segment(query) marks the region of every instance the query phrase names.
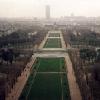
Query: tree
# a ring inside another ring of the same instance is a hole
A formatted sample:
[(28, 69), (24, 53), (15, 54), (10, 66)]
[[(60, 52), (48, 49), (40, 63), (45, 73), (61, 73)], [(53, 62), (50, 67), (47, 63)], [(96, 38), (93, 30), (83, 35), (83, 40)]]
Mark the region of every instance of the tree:
[(2, 53), (1, 54), (2, 60), (3, 60), (7, 62), (7, 65), (9, 61), (12, 65), (13, 57), (13, 50), (11, 49), (2, 49)]
[(97, 52), (97, 59), (100, 59), (100, 49), (98, 49)]
[(97, 55), (96, 51), (92, 49), (80, 49), (80, 58), (84, 60), (85, 62), (86, 60), (90, 62), (92, 59), (92, 62), (96, 59)]
[(14, 54), (12, 49), (9, 49), (8, 52), (8, 61), (12, 64)]
[(80, 49), (79, 54), (80, 52), (80, 58), (83, 59), (84, 63), (83, 61), (84, 64), (87, 56), (86, 52), (88, 50), (86, 49)]
[(16, 58), (21, 54), (19, 52), (15, 52), (14, 54), (15, 60), (16, 62)]

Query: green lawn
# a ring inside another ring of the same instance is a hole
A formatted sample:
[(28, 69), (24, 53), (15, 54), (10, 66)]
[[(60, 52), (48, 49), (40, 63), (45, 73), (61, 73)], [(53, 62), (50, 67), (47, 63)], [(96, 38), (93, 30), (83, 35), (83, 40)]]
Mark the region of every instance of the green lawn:
[(61, 100), (61, 90), (60, 75), (58, 74), (37, 74), (36, 78), (35, 79), (34, 84), (33, 84), (29, 94), (28, 96), (28, 100)]
[(51, 33), (50, 32), (49, 37), (60, 37), (60, 34), (58, 33)]
[(61, 39), (57, 38), (49, 38), (48, 40), (47, 38), (46, 44), (45, 42), (44, 48), (62, 48), (61, 41)]
[[(64, 68), (64, 58), (39, 58), (38, 61), (38, 63), (42, 62), (41, 63), (38, 69), (39, 72), (54, 72), (65, 71), (63, 70)], [(61, 71), (61, 69), (62, 69), (62, 70)]]
[(69, 87), (68, 82), (68, 80), (66, 74), (62, 74), (62, 82), (63, 86), (62, 84), (63, 94), (63, 100), (71, 100), (70, 95)]
[[(64, 60), (64, 58), (37, 58), (37, 59), (34, 64), (31, 71), (32, 71), (30, 76), (29, 77), (23, 90), (20, 97), (19, 96), (19, 100), (61, 100), (62, 96), (63, 96), (63, 100), (70, 100), (69, 86), (68, 83), (67, 77), (65, 71)], [(63, 72), (65, 73), (48, 73), (49, 72)], [(43, 73), (44, 72), (48, 72), (47, 73)], [(39, 72), (43, 72), (41, 73)], [(63, 92), (63, 95), (62, 94)]]

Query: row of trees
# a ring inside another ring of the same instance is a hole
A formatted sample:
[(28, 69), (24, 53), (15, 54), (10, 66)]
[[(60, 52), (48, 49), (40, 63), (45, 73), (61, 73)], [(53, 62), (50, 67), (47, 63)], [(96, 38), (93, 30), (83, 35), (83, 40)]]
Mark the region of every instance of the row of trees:
[[(76, 49), (74, 48), (69, 50), (69, 54), (73, 65), (74, 73), (75, 71), (76, 80), (79, 86), (83, 100), (93, 100), (95, 98), (93, 92), (92, 93), (93, 89), (93, 83), (97, 82), (97, 80), (100, 80), (100, 68), (97, 67), (100, 66), (100, 49), (96, 50), (93, 48), (97, 46), (97, 47), (100, 46), (100, 34), (98, 35), (97, 33), (89, 31), (90, 30), (76, 30), (77, 34), (79, 32), (81, 33), (76, 35), (73, 34), (73, 30), (71, 30), (67, 31), (64, 38), (66, 42), (66, 44), (68, 43), (74, 47), (75, 45)], [(96, 80), (91, 81), (92, 75), (95, 74), (94, 77)], [(96, 95), (98, 92), (99, 91), (96, 91)], [(98, 62), (98, 66), (96, 65)], [(92, 84), (91, 86), (89, 85)], [(95, 100), (97, 100), (96, 98)]]
[(73, 67), (75, 74), (76, 78), (76, 82), (78, 83), (81, 93), (82, 97), (83, 100), (91, 100), (89, 98), (91, 97), (91, 93), (87, 84), (87, 76), (86, 76), (84, 71), (85, 71), (82, 65), (82, 64), (79, 54), (77, 50), (69, 50), (70, 59), (71, 59), (73, 66)]
[(16, 30), (18, 31), (14, 32), (11, 34), (7, 36), (1, 37), (0, 40), (0, 46), (1, 48), (9, 45), (9, 44), (13, 46), (16, 45), (21, 44), (19, 43), (33, 42), (35, 41), (36, 36), (35, 35), (30, 37), (29, 39), (28, 33), (25, 32), (21, 30)]
[(80, 52), (80, 58), (83, 59), (84, 63), (86, 62), (84, 61), (93, 62), (94, 62), (100, 59), (100, 49), (97, 50), (97, 51), (93, 49), (80, 49), (79, 54)]
[[(73, 33), (73, 29), (72, 31), (71, 29), (69, 34), (70, 40), (72, 45), (85, 45), (89, 46), (87, 45), (92, 46), (100, 46), (100, 39), (97, 37), (100, 37), (100, 35), (94, 32), (87, 30), (76, 30), (77, 35), (74, 35)], [(78, 35), (78, 33), (79, 33), (79, 34)]]
[[(28, 31), (18, 30), (17, 31), (12, 33), (13, 34), (7, 35), (9, 36), (0, 37), (0, 48), (7, 47), (22, 48), (29, 48), (37, 44), (40, 44), (43, 39), (45, 36), (47, 32), (47, 31), (42, 29), (42, 30), (37, 31), (37, 34), (31, 35), (27, 34), (31, 31), (26, 32)], [(32, 31), (31, 32), (32, 34)]]

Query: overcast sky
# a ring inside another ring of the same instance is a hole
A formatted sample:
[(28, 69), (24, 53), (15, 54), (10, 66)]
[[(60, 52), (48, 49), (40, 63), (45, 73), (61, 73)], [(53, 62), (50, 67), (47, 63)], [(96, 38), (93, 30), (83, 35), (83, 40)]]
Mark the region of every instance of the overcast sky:
[(74, 15), (79, 16), (100, 16), (100, 0), (0, 0), (0, 17), (45, 17), (45, 5), (50, 5), (51, 11), (51, 16), (54, 17), (68, 16), (72, 13), (74, 13)]

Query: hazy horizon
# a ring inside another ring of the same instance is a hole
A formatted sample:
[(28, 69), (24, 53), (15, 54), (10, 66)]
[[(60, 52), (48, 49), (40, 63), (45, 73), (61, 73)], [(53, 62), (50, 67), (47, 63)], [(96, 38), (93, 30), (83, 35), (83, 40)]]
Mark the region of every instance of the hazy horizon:
[(100, 12), (100, 0), (0, 0), (0, 17), (10, 17), (8, 18), (13, 17), (43, 17), (44, 19), (45, 15), (45, 7), (46, 5), (50, 5), (51, 13), (51, 17), (58, 17), (65, 16), (69, 16), (73, 13), (75, 16), (79, 16), (94, 17), (99, 17), (100, 15), (99, 10)]

